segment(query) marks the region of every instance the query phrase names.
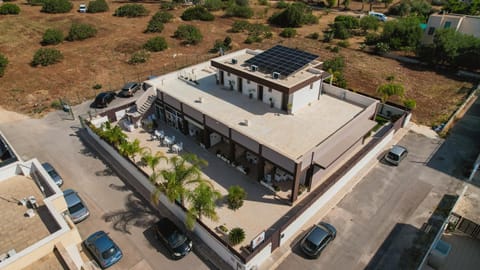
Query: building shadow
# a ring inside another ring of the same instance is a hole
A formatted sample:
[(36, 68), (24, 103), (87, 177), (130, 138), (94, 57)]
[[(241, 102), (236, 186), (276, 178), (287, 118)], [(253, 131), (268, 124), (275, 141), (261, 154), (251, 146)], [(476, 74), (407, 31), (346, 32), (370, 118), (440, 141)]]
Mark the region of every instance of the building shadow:
[(409, 224), (397, 223), (390, 232), (367, 265), (364, 269), (373, 270), (387, 269), (391, 270), (400, 269), (417, 269), (437, 234), (442, 228), (443, 223), (448, 217), (450, 212), (458, 199), (458, 195), (445, 194), (427, 221), (421, 228), (417, 228)]
[[(477, 99), (467, 111), (463, 117), (457, 122), (449, 132), (447, 137), (443, 143), (439, 145), (438, 149), (434, 152), (426, 164), (429, 167), (452, 176), (463, 181), (468, 179), (476, 159), (479, 153), (480, 145), (480, 115), (480, 99)], [(480, 187), (480, 183), (476, 182), (471, 183)]]
[(156, 220), (156, 213), (150, 208), (149, 204), (141, 199), (140, 199), (133, 193), (128, 195), (126, 204), (125, 205), (125, 209), (109, 212), (103, 215), (102, 218), (107, 222), (111, 222), (115, 230), (126, 233), (131, 234), (130, 230), (131, 226), (142, 228), (147, 228), (151, 226)]

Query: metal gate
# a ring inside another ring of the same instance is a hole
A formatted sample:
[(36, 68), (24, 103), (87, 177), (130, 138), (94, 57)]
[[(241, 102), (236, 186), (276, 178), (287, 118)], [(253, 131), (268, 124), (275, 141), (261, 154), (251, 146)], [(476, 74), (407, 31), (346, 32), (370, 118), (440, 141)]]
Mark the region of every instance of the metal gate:
[(480, 239), (480, 225), (477, 224), (467, 219), (463, 218), (462, 217), (458, 225), (457, 226), (457, 230), (461, 231), (472, 236), (472, 237)]

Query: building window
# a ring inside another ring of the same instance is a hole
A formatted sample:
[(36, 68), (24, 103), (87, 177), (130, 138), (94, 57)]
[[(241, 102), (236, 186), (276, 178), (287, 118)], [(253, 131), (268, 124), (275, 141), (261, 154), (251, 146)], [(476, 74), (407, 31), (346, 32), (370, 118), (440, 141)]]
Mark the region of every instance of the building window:
[(446, 29), (450, 28), (451, 24), (451, 23), (452, 22), (449, 21), (445, 22), (444, 28)]
[(310, 89), (313, 89), (313, 84), (314, 83), (310, 84)]
[(270, 89), (269, 87), (268, 92), (270, 92), (271, 94), (272, 90), (271, 87)]
[(435, 33), (435, 28), (433, 27), (429, 27), (428, 31), (428, 35), (433, 35), (434, 31)]

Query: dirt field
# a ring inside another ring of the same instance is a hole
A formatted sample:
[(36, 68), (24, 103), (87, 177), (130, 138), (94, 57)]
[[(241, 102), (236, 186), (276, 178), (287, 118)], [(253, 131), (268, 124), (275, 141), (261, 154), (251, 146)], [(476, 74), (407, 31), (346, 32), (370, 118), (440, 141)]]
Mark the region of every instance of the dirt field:
[[(307, 50), (320, 56), (320, 61), (336, 56), (326, 48), (327, 44), (305, 38), (305, 35), (315, 32), (321, 33), (338, 13), (334, 12), (315, 11), (316, 15), (321, 16), (319, 24), (298, 29), (298, 38), (288, 40), (277, 37), (281, 29), (274, 28), (274, 38), (261, 43), (248, 45), (243, 43), (247, 35), (227, 33), (234, 20), (220, 17), (223, 12), (218, 12), (215, 22), (185, 22), (199, 27), (204, 36), (203, 42), (196, 46), (182, 46), (179, 41), (171, 38), (178, 25), (183, 23), (179, 17), (183, 9), (172, 11), (175, 16), (174, 22), (166, 24), (164, 30), (160, 35), (166, 38), (170, 48), (165, 51), (151, 54), (150, 60), (144, 64), (133, 66), (126, 63), (132, 53), (140, 48), (150, 38), (159, 34), (144, 34), (143, 32), (151, 16), (140, 18), (122, 18), (112, 16), (114, 10), (122, 4), (109, 2), (110, 12), (95, 14), (81, 14), (76, 12), (80, 3), (87, 1), (74, 1), (74, 9), (68, 14), (45, 14), (40, 12), (40, 7), (32, 7), (17, 1), (22, 10), (19, 16), (0, 16), (0, 51), (8, 57), (10, 62), (4, 76), (0, 79), (2, 96), (0, 104), (5, 109), (35, 116), (40, 116), (50, 109), (52, 102), (61, 98), (75, 104), (94, 97), (96, 93), (91, 87), (98, 83), (103, 85), (103, 89), (118, 89), (124, 82), (134, 80), (144, 80), (147, 75), (158, 75), (188, 65), (215, 57), (207, 51), (212, 48), (215, 39), (224, 39), (227, 34), (232, 37), (234, 50), (247, 47), (266, 49), (278, 43)], [(462, 86), (471, 87), (471, 84), (428, 70), (421, 70), (403, 65), (396, 61), (368, 54), (357, 49), (362, 38), (349, 41), (352, 47), (339, 51), (346, 61), (345, 75), (348, 82), (348, 88), (373, 95), (379, 84), (384, 83), (387, 76), (394, 75), (397, 81), (403, 83), (407, 90), (407, 97), (417, 100), (417, 107), (414, 111), (414, 121), (428, 125), (445, 118), (454, 110), (466, 95), (466, 91), (460, 90)], [(83, 41), (67, 42), (54, 46), (64, 54), (64, 61), (51, 66), (34, 68), (29, 65), (35, 51), (41, 47), (40, 42), (46, 28), (59, 28), (66, 34), (72, 22), (83, 22), (95, 25), (98, 30), (97, 36)], [(271, 7), (267, 9), (267, 16), (261, 15), (267, 7), (253, 3), (256, 15), (252, 22), (264, 22), (267, 17), (278, 9)], [(159, 9), (159, 4), (145, 4), (152, 14)], [(351, 9), (358, 10), (362, 4), (358, 2), (352, 2)], [(382, 11), (383, 4), (374, 10)]]

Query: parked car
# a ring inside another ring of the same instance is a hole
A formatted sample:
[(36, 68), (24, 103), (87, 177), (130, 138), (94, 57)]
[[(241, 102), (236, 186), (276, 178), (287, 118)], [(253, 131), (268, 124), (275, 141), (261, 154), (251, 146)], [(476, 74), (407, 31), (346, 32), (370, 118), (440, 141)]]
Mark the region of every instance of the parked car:
[(100, 266), (104, 269), (109, 267), (118, 262), (124, 256), (121, 250), (109, 236), (103, 231), (97, 231), (88, 237), (84, 242), (85, 247), (86, 247)]
[(385, 160), (391, 164), (397, 166), (398, 166), (403, 159), (408, 155), (408, 151), (405, 147), (397, 145), (394, 145), (390, 150), (385, 156)]
[(60, 187), (61, 186), (63, 185), (63, 180), (51, 164), (47, 162), (46, 162), (42, 164), (43, 167), (54, 181), (56, 185)]
[(140, 88), (140, 84), (136, 82), (130, 82), (126, 84), (122, 87), (122, 88), (118, 94), (118, 96), (125, 97), (130, 97), (134, 95)]
[(99, 108), (103, 108), (107, 107), (110, 102), (114, 100), (116, 95), (115, 92), (111, 91), (107, 91), (109, 92), (103, 92), (97, 95), (93, 103), (92, 102), (92, 107)]
[(87, 8), (86, 4), (80, 4), (78, 11), (78, 12), (82, 13), (86, 13), (87, 12)]
[(155, 237), (163, 243), (167, 248), (171, 254), (174, 259), (179, 259), (187, 255), (192, 249), (192, 241), (187, 237), (185, 233), (180, 230), (172, 221), (167, 218), (161, 218), (158, 222), (154, 224), (154, 229)]
[(312, 228), (305, 236), (302, 240), (300, 245), (301, 249), (304, 253), (306, 255), (311, 258), (318, 258), (322, 251), (331, 241), (335, 239), (336, 235), (336, 230), (333, 226), (329, 224), (324, 222), (320, 222), (320, 223), (313, 226)]
[(388, 18), (387, 17), (387, 16), (382, 13), (370, 11), (368, 14), (369, 16), (373, 16), (374, 17), (378, 20), (384, 22), (386, 22)]
[(68, 189), (63, 192), (65, 200), (67, 204), (69, 214), (71, 218), (74, 223), (78, 223), (86, 219), (90, 214), (88, 209), (85, 205), (84, 203), (79, 196), (77, 192), (71, 189)]

